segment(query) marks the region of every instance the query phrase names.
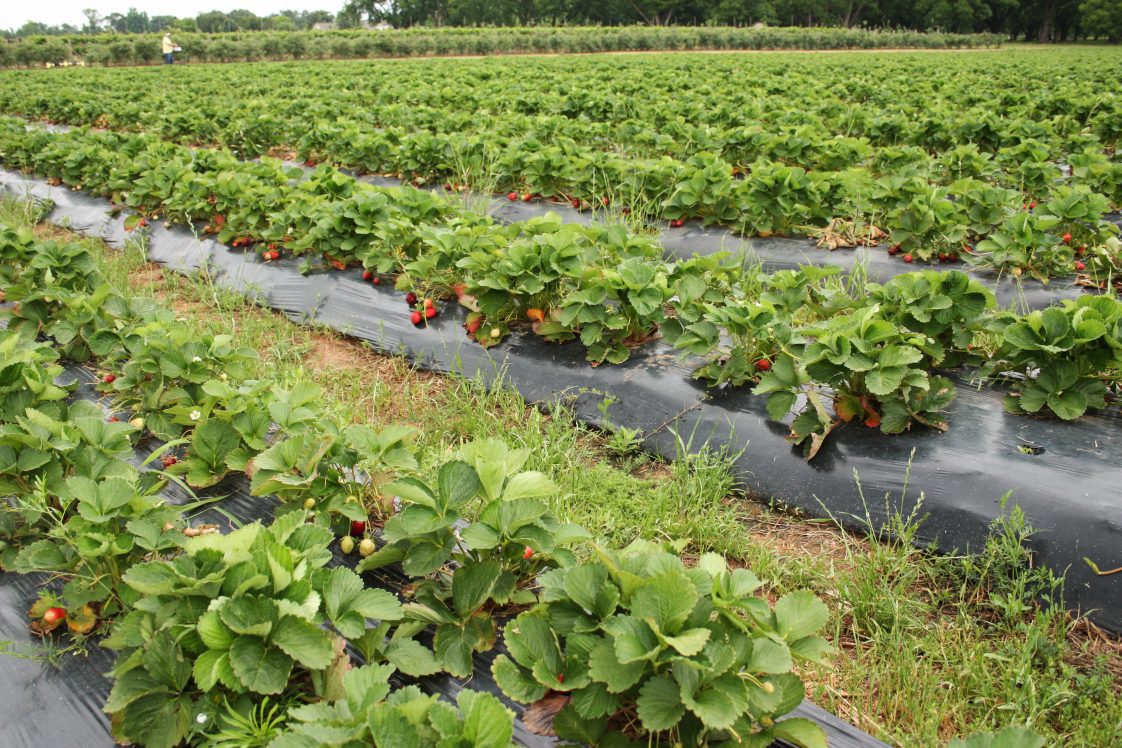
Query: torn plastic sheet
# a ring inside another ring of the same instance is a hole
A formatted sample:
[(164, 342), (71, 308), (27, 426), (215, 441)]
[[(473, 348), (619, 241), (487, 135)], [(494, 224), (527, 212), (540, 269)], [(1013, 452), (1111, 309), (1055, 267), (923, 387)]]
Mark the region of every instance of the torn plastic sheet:
[[(36, 649), (40, 641), (29, 633), (27, 612), (49, 577), (45, 574), (0, 573), (0, 639), (10, 642), (7, 656), (0, 658), (0, 681), (6, 685), (6, 696), (0, 700), (0, 719), (4, 748), (43, 746), (112, 746), (108, 716), (101, 711), (113, 685), (107, 676), (115, 654), (99, 646), (87, 646), (84, 652), (63, 653), (55, 666), (42, 659), (43, 649)], [(220, 513), (216, 505), (203, 508), (189, 518), (193, 525), (213, 523), (224, 533), (234, 528), (227, 514), (242, 523), (271, 521), (276, 499), (251, 496), (245, 475), (235, 474), (192, 498), (176, 484), (170, 484), (162, 494), (170, 503), (183, 504), (199, 498), (222, 496)], [(394, 675), (395, 686), (417, 683), (424, 691), (454, 701), (460, 691), (468, 688), (493, 694), (518, 716), (524, 707), (503, 695), (490, 676), (492, 660), (506, 650), (501, 644), (490, 652), (472, 655), (475, 673), (468, 683), (445, 674), (411, 680), (400, 674)], [(791, 715), (812, 719), (826, 731), (830, 745), (836, 748), (888, 748), (884, 744), (805, 700)], [(399, 593), (410, 581), (397, 565), (362, 574), (366, 585)], [(94, 372), (78, 365), (69, 365), (62, 379), (81, 382), (73, 397), (98, 402)], [(556, 740), (531, 733), (520, 719), (515, 719), (514, 740), (518, 745), (536, 748), (557, 745)], [(133, 461), (138, 465), (159, 445), (149, 439), (135, 451)], [(331, 565), (353, 566), (353, 561), (342, 555), (335, 543)]]
[[(168, 231), (160, 224), (151, 227), (149, 257), (176, 271), (191, 272), (204, 268), (218, 285), (247, 294), (297, 321), (324, 324), (391, 354), (400, 354), (428, 369), (456, 372), (491, 383), (501, 377), (531, 403), (567, 402), (581, 419), (592, 424), (640, 429), (645, 448), (667, 459), (675, 457), (679, 433), (695, 452), (707, 444), (735, 455), (735, 476), (748, 491), (819, 516), (832, 516), (850, 528), (881, 530), (897, 515), (909, 517), (923, 495), (917, 542), (947, 551), (980, 551), (992, 522), (1002, 515), (1001, 498), (1008, 492), (1038, 533), (1030, 542), (1037, 562), (1067, 576), (1065, 603), (1108, 630), (1122, 634), (1122, 575), (1096, 576), (1084, 558), (1106, 569), (1122, 566), (1122, 418), (1115, 407), (1071, 422), (1006, 414), (1001, 390), (959, 383), (958, 395), (948, 411), (949, 433), (922, 428), (892, 437), (854, 424), (836, 430), (812, 463), (786, 441), (787, 426), (768, 419), (764, 399), (738, 388), (712, 392), (691, 378), (692, 367), (669, 347), (656, 341), (640, 348), (625, 364), (589, 367), (580, 344), (554, 345), (531, 334), (516, 334), (489, 351), (468, 340), (462, 328), (464, 310), (452, 304), (426, 326), (413, 327), (400, 292), (362, 282), (358, 269), (300, 275), (298, 259), (263, 263), (251, 252), (238, 252), (179, 227)], [(124, 240), (123, 216), (112, 217), (109, 202), (4, 172), (0, 181), (57, 203), (51, 218), (119, 245)], [(606, 398), (614, 399), (605, 425), (599, 406)]]

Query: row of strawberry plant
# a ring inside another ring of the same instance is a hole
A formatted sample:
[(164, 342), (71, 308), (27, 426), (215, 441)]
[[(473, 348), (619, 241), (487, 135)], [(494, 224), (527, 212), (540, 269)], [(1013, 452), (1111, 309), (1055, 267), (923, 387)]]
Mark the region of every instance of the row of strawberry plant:
[[(790, 593), (771, 606), (753, 594), (761, 583), (749, 572), (708, 554), (695, 569), (681, 563), (679, 546), (637, 542), (620, 552), (594, 546), (587, 561), (569, 549), (588, 534), (553, 517), (541, 499), (556, 489), (544, 474), (522, 470), (529, 454), (495, 441), (470, 443), (426, 478), (407, 448), (408, 429), (341, 425), (325, 417), (313, 387), (301, 383), (287, 391), (247, 377), (250, 353), (221, 336), (192, 339), (178, 332), (173, 318), (150, 302), (119, 295), (101, 276), (89, 251), (79, 244), (36, 240), (30, 232), (0, 228), (0, 268), (9, 324), (0, 334), (0, 494), (9, 498), (0, 514), (4, 568), (22, 572), (48, 571), (64, 583), (60, 592), (46, 591), (31, 611), (43, 635), (65, 622), (75, 634), (89, 634), (102, 621), (113, 620), (105, 645), (118, 652), (108, 704), (116, 737), (150, 747), (207, 742), (274, 698), (274, 746), (429, 743), (457, 746), (501, 746), (511, 742), (511, 716), (493, 696), (464, 692), (456, 710), (413, 687), (391, 689), (392, 673), (472, 675), (472, 654), (493, 648), (509, 615), (526, 611), (506, 627), (508, 647), (525, 672), (503, 657), (495, 661), (494, 677), (508, 697), (529, 704), (552, 692), (566, 698), (554, 728), (561, 737), (584, 739), (594, 724), (597, 741), (689, 735), (694, 744), (748, 735), (767, 744), (780, 737), (801, 746), (825, 745), (821, 730), (805, 719), (780, 719), (803, 700), (803, 683), (790, 672), (796, 661), (823, 661), (829, 647), (812, 634), (826, 621), (826, 607), (809, 592)], [(158, 497), (169, 480), (190, 487), (208, 487), (233, 471), (246, 474), (253, 494), (281, 499), (276, 520), (221, 534), (213, 526), (187, 524), (183, 514), (202, 504), (171, 506)], [(397, 563), (415, 581), (407, 604), (385, 590), (364, 588), (361, 577), (345, 567), (328, 568), (336, 533), (345, 552), (353, 545), (349, 532), (367, 533), (370, 508), (383, 521), (381, 550), (364, 538), (358, 572)], [(57, 386), (63, 352), (71, 360), (97, 362), (112, 412), (133, 416), (127, 423)], [(140, 470), (128, 463), (135, 442), (149, 434), (167, 440), (145, 463), (160, 460), (164, 470)], [(346, 645), (360, 652), (367, 665), (351, 668)], [(431, 629), (432, 650), (415, 637)]]
[[(533, 152), (552, 142), (624, 153), (633, 157), (686, 159), (699, 152), (711, 151), (735, 166), (766, 158), (817, 170), (836, 170), (862, 163), (881, 149), (922, 162), (937, 158), (932, 168), (950, 178), (1009, 167), (1014, 154), (992, 161), (1004, 149), (1018, 149), (1028, 162), (1056, 162), (1090, 149), (1109, 155), (1118, 141), (1117, 100), (1109, 87), (1118, 71), (1110, 52), (1083, 53), (1077, 74), (1056, 58), (944, 58), (934, 71), (923, 57), (758, 58), (748, 67), (729, 57), (535, 60), (520, 61), (536, 84), (531, 89), (505, 73), (509, 63), (487, 60), (380, 66), (337, 64), (231, 69), (201, 68), (175, 71), (74, 71), (65, 75), (8, 73), (0, 104), (5, 111), (62, 122), (149, 131), (182, 142), (222, 144), (244, 155), (261, 155), (276, 145), (347, 148), (333, 139), (372, 138), (369, 147), (351, 150), (355, 165), (377, 168), (397, 148), (428, 159), (424, 138), (439, 139), (428, 147), (470, 157), (472, 141), (449, 141), (454, 134), (495, 137), (476, 141), (476, 148), (514, 140), (527, 141), (522, 151)], [(829, 93), (817, 84), (825, 77), (835, 81)], [(194, 102), (191, 108), (172, 105), (186, 98)], [(1042, 78), (1050, 84), (1044, 92), (1035, 83)], [(692, 85), (699, 78), (710, 79), (709, 86)]]
[[(255, 242), (267, 260), (285, 251), (324, 254), (339, 266), (361, 261), (371, 282), (395, 274), (417, 325), (439, 313), (435, 299), (455, 296), (468, 310), (467, 333), (484, 345), (494, 345), (514, 327), (528, 327), (551, 342), (580, 338), (592, 363), (624, 361), (633, 349), (660, 331), (687, 354), (712, 357), (696, 374), (718, 385), (760, 381), (755, 392), (769, 395), (772, 416), (783, 419), (809, 387), (812, 394), (793, 420), (792, 439), (808, 444), (808, 456), (837, 423), (854, 420), (896, 434), (916, 423), (946, 430), (943, 412), (954, 398), (954, 386), (929, 370), (973, 363), (985, 375), (1019, 379), (1007, 402), (1013, 412), (1048, 410), (1065, 419), (1078, 418), (1089, 408), (1103, 408), (1119, 377), (1118, 302), (1108, 297), (1088, 298), (1024, 317), (994, 310), (993, 294), (960, 272), (907, 274), (884, 286), (871, 285), (864, 293), (848, 293), (831, 271), (811, 269), (765, 275), (719, 256), (664, 263), (654, 242), (616, 227), (566, 225), (554, 216), (504, 226), (414, 189), (377, 189), (322, 166), (301, 182), (275, 162), (245, 164), (221, 152), (193, 151), (151, 139), (115, 134), (50, 134), (13, 125), (4, 139), (6, 160), (106, 194), (149, 215), (160, 213), (177, 222), (209, 215), (209, 230), (237, 243)], [(1098, 322), (1069, 344), (1043, 343), (1029, 356), (1024, 353), (1025, 338), (1016, 333), (1045, 315), (1063, 317), (1071, 327), (1091, 314)], [(1054, 365), (1064, 372), (1041, 402), (1032, 392)], [(832, 416), (822, 400), (833, 400)]]
[[(1118, 247), (1106, 241), (1115, 231), (1101, 216), (1119, 200), (1122, 167), (1109, 157), (1115, 137), (1101, 116), (1111, 103), (1068, 110), (1063, 121), (1047, 106), (1011, 99), (1007, 109), (1032, 116), (1001, 118), (988, 111), (965, 120), (953, 110), (953, 123), (911, 122), (903, 111), (892, 124), (864, 122), (866, 107), (846, 114), (844, 132), (831, 123), (839, 114), (834, 104), (808, 125), (799, 93), (806, 75), (754, 109), (765, 124), (692, 124), (698, 101), (658, 101), (657, 105), (627, 105), (615, 99), (585, 101), (561, 88), (527, 102), (523, 91), (514, 112), (504, 106), (508, 83), (475, 73), (455, 90), (435, 92), (409, 75), (372, 95), (360, 89), (301, 97), (274, 114), (272, 80), (265, 75), (256, 91), (267, 114), (240, 106), (245, 86), (238, 86), (238, 106), (208, 85), (206, 103), (194, 111), (120, 95), (135, 83), (120, 76), (99, 90), (76, 84), (71, 92), (37, 96), (41, 84), (24, 80), (1, 105), (12, 111), (70, 121), (136, 127), (189, 142), (218, 142), (248, 155), (291, 144), (307, 160), (326, 160), (414, 180), (470, 182), (484, 177), (514, 197), (552, 196), (581, 205), (609, 202), (676, 222), (691, 217), (735, 226), (747, 233), (788, 233), (853, 215), (888, 229), (890, 246), (906, 261), (965, 258), (977, 264), (1047, 278), (1077, 272), (1080, 282), (1102, 286), (1121, 264)], [(1045, 200), (1067, 203), (1068, 214), (1042, 213), (1025, 221), (1022, 208)], [(197, 80), (165, 87), (167, 97), (198, 96)], [(721, 89), (704, 100), (719, 112), (729, 110)], [(794, 95), (801, 116), (795, 123), (766, 111), (790, 112)], [(887, 92), (865, 88), (861, 95), (880, 100)], [(498, 112), (480, 117), (491, 108), (490, 95), (500, 96)], [(690, 117), (676, 123), (671, 114), (677, 105)], [(618, 146), (639, 148), (635, 154), (614, 154)], [(881, 87), (899, 95), (899, 85)]]

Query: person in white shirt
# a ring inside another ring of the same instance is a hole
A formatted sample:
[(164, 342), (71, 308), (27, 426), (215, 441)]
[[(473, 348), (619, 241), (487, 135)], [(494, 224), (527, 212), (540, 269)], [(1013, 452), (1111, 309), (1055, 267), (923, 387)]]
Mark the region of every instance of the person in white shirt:
[(163, 60), (164, 64), (173, 64), (174, 61), (173, 54), (176, 48), (170, 37), (170, 32), (166, 32), (163, 37), (162, 44)]

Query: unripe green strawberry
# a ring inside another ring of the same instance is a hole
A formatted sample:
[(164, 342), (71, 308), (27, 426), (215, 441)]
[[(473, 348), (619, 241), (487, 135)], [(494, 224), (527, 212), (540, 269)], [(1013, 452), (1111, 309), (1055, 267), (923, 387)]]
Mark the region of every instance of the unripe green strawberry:
[(376, 549), (374, 541), (369, 538), (364, 538), (359, 545), (359, 552), (362, 557), (367, 557), (374, 553), (375, 549)]
[(340, 541), (340, 548), (344, 554), (350, 554), (354, 550), (355, 544), (353, 538), (349, 536), (344, 536)]

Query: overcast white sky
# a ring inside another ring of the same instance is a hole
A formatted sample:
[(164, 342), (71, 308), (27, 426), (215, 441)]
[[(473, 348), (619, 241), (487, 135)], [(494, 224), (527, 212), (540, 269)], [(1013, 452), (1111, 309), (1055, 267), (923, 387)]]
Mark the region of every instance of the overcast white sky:
[(131, 0), (47, 0), (38, 3), (15, 0), (3, 0), (0, 4), (0, 29), (16, 29), (28, 21), (37, 21), (50, 25), (68, 23), (80, 27), (85, 24), (84, 8), (96, 8), (103, 16), (114, 12), (125, 13), (131, 6), (152, 16), (159, 15), (194, 16), (203, 11), (245, 9), (262, 16), (270, 15), (281, 10), (315, 10), (322, 9), (336, 12), (344, 5), (344, 0)]

